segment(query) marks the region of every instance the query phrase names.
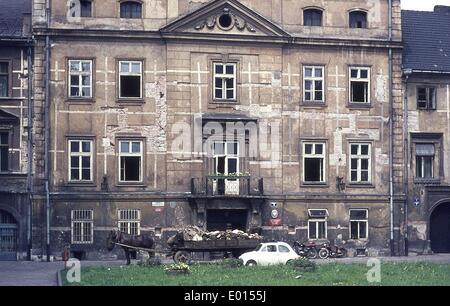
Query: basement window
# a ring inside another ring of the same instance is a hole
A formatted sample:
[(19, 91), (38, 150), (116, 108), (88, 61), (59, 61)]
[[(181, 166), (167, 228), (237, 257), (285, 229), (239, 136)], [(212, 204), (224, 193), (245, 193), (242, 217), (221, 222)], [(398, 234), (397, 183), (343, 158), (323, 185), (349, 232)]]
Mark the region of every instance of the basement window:
[(136, 209), (119, 209), (118, 211), (118, 215), (119, 219), (118, 226), (119, 230), (124, 233), (135, 236), (140, 234), (140, 223), (141, 217), (140, 210)]
[(361, 103), (370, 104), (370, 68), (351, 67), (350, 70), (350, 103)]
[(308, 239), (312, 240), (323, 239), (327, 239), (327, 223), (328, 211), (325, 209), (309, 209), (308, 212), (309, 216), (308, 225)]
[(120, 4), (120, 18), (126, 18), (137, 19), (142, 18), (142, 4), (138, 2), (132, 1), (125, 1)]
[(304, 170), (303, 174), (304, 182), (309, 183), (325, 183), (325, 143), (303, 143), (303, 166)]
[(435, 148), (435, 144), (416, 144), (416, 178), (423, 179), (430, 179), (434, 178), (434, 170)]
[(120, 73), (119, 80), (119, 98), (129, 98), (138, 99), (142, 98), (142, 61), (120, 61), (119, 64)]
[(9, 95), (9, 63), (7, 62), (0, 62), (0, 97), (8, 97)]
[(93, 244), (93, 210), (71, 210), (71, 236), (72, 244)]
[(9, 133), (7, 132), (1, 132), (0, 135), (0, 172), (5, 172), (9, 171)]
[(321, 10), (317, 9), (305, 9), (303, 12), (303, 21), (304, 26), (322, 26), (322, 17), (323, 13)]
[(432, 87), (418, 87), (417, 90), (417, 108), (420, 110), (435, 110), (436, 108), (436, 88)]
[(350, 146), (350, 175), (352, 183), (369, 183), (371, 180), (371, 144), (361, 144), (351, 143)]
[(360, 240), (367, 239), (368, 237), (368, 210), (366, 209), (351, 209), (349, 213), (350, 213), (350, 239), (356, 240)]
[(92, 60), (69, 60), (69, 67), (70, 71), (69, 76), (69, 97), (74, 98), (92, 98)]
[(142, 151), (143, 141), (126, 141), (119, 141), (119, 156), (120, 182), (142, 182), (142, 169), (143, 149)]
[(92, 176), (93, 160), (93, 142), (90, 140), (69, 140), (69, 181), (74, 182), (89, 182), (93, 180)]
[(214, 63), (214, 100), (229, 100), (231, 101), (236, 100), (236, 64), (232, 64)]
[(354, 11), (349, 13), (349, 27), (352, 28), (367, 28), (367, 13), (363, 11)]

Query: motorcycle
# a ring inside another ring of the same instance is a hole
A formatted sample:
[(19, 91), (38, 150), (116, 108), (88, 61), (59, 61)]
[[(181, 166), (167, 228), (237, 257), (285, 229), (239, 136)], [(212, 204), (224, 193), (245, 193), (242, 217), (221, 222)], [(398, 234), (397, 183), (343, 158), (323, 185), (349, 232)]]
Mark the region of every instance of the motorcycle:
[(331, 245), (328, 243), (324, 243), (321, 247), (318, 253), (319, 258), (323, 259), (330, 258), (342, 258), (347, 256), (347, 251), (345, 248), (336, 246), (335, 245)]
[(318, 254), (316, 245), (313, 243), (306, 245), (297, 241), (295, 242), (294, 243), (294, 249), (296, 253), (302, 257), (306, 257), (310, 259), (312, 259), (317, 258)]

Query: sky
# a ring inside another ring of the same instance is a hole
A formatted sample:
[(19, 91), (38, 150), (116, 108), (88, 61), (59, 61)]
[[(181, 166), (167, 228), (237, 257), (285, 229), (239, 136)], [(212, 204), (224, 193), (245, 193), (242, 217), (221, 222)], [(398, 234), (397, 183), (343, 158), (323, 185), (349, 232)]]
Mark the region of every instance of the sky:
[(450, 0), (402, 0), (401, 3), (402, 5), (402, 9), (409, 10), (432, 11), (435, 5), (445, 5), (450, 6)]

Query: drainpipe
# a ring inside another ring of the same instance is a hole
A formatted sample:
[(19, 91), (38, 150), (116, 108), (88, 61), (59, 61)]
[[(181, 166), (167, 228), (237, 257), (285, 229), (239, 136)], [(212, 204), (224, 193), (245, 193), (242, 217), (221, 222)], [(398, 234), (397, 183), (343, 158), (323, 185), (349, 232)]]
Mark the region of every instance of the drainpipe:
[[(44, 173), (46, 201), (46, 249), (47, 261), (50, 262), (50, 216), (49, 173), (49, 139), (50, 135), (49, 130), (50, 94), (50, 38), (48, 33), (45, 38), (45, 91), (44, 114), (44, 127), (45, 131), (44, 136), (44, 160), (45, 168)], [(50, 0), (46, 0), (47, 30), (50, 26)]]
[[(392, 48), (389, 48), (389, 80), (390, 84), (389, 101), (389, 182), (390, 214), (390, 248), (391, 256), (395, 256), (394, 235), (394, 191), (393, 162), (394, 140), (393, 141), (394, 133), (394, 126), (393, 122), (394, 118), (393, 97), (392, 91), (393, 89), (393, 52)], [(389, 0), (389, 24), (388, 28), (389, 36), (389, 42), (393, 41), (392, 40), (392, 19), (393, 15), (392, 8), (392, 0)]]
[(28, 102), (27, 100), (28, 106), (27, 114), (28, 120), (27, 119), (28, 133), (27, 141), (28, 157), (27, 182), (28, 204), (28, 210), (27, 214), (28, 226), (27, 239), (28, 245), (27, 256), (27, 260), (31, 260), (32, 250), (32, 232), (33, 222), (32, 218), (33, 212), (32, 208), (33, 200), (33, 180), (32, 176), (33, 166), (33, 139), (32, 118), (33, 114), (32, 95), (32, 75), (33, 77), (32, 68), (32, 41), (30, 38), (29, 43), (27, 50), (27, 60), (28, 78), (27, 82), (28, 90)]
[(404, 248), (405, 256), (409, 256), (409, 247), (408, 224), (408, 214), (409, 192), (408, 186), (409, 184), (409, 166), (408, 168), (409, 160), (409, 143), (408, 120), (409, 122), (408, 113), (408, 98), (407, 94), (408, 90), (408, 84), (409, 78), (412, 74), (412, 70), (408, 69), (404, 69), (403, 73), (405, 77), (404, 86), (405, 90), (404, 95), (404, 151), (405, 149), (404, 156), (405, 161), (404, 170), (404, 192), (405, 196), (404, 209)]

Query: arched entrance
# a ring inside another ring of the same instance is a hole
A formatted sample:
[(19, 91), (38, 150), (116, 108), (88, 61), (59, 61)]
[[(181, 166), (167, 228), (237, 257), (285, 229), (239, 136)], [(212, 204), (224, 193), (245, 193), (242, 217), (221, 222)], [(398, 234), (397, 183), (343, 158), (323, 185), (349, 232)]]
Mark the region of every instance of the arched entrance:
[(0, 209), (0, 260), (17, 260), (17, 240), (18, 226), (16, 221), (14, 217), (9, 213)]
[(430, 217), (430, 232), (431, 250), (436, 253), (450, 253), (450, 203), (443, 203), (436, 207), (432, 213)]

